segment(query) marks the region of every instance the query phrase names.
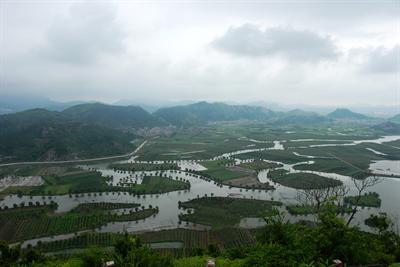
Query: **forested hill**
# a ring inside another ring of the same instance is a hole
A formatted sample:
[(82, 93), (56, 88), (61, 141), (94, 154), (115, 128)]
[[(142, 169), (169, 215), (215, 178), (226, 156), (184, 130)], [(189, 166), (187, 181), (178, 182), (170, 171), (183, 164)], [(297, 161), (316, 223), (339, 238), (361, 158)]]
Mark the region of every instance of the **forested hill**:
[(400, 114), (398, 114), (394, 116), (389, 119), (391, 122), (400, 123)]
[(275, 116), (274, 112), (265, 108), (259, 107), (240, 105), (230, 105), (222, 103), (216, 103), (201, 102), (193, 104), (166, 108), (162, 108), (155, 112), (154, 115), (161, 118), (170, 123), (177, 126), (188, 126), (210, 122), (222, 121), (245, 120), (250, 120), (265, 121)]
[(0, 116), (0, 162), (42, 160), (51, 160), (78, 159), (101, 156), (114, 155), (132, 151), (135, 147), (130, 143), (136, 136), (114, 129), (94, 124), (80, 122), (73, 119), (63, 113), (39, 109), (35, 109), (18, 113), (5, 115)]
[(84, 104), (78, 105), (68, 108), (62, 112), (63, 115), (76, 121), (87, 123), (96, 124), (108, 127), (125, 129), (123, 128), (137, 128), (161, 126), (165, 126), (166, 123), (146, 111), (142, 108), (137, 106), (116, 106), (97, 103), (91, 103), (89, 104)]
[(351, 111), (351, 110), (343, 108), (339, 108), (335, 110), (327, 115), (327, 117), (332, 119), (339, 120), (365, 120), (369, 119), (369, 117), (365, 115)]

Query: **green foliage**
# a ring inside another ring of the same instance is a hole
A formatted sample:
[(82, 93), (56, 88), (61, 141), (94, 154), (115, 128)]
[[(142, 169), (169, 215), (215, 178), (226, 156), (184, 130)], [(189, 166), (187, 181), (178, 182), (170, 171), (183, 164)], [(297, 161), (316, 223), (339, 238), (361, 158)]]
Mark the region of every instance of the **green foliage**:
[(348, 196), (344, 198), (344, 202), (347, 204), (356, 206), (369, 207), (380, 207), (381, 205), (381, 199), (379, 198), (379, 194), (375, 192), (369, 192), (359, 197), (357, 196)]
[[(209, 256), (198, 256), (194, 257), (182, 258), (174, 261), (174, 267), (204, 267), (208, 259), (209, 259), (213, 258)], [(235, 259), (233, 260), (223, 257), (217, 257), (216, 259), (215, 257), (216, 266), (225, 267), (239, 267), (243, 266), (243, 260), (239, 259)]]
[(138, 106), (117, 106), (98, 103), (91, 103), (87, 104), (82, 104), (71, 107), (63, 111), (62, 114), (72, 119), (79, 122), (99, 125), (111, 128), (133, 128), (152, 127), (165, 125), (165, 123)]
[(388, 218), (386, 214), (378, 214), (380, 215), (371, 214), (370, 217), (365, 220), (365, 224), (371, 227), (372, 228), (376, 228), (379, 233), (383, 233), (389, 229), (389, 228), (392, 224), (391, 220)]
[(380, 263), (389, 263), (395, 260), (393, 241), (386, 245), (384, 240), (379, 237), (359, 231), (357, 228), (347, 227), (342, 219), (336, 217), (336, 207), (333, 203), (329, 202), (323, 205), (318, 217), (318, 222), (315, 228), (299, 224), (292, 224), (285, 222), (278, 213), (271, 215), (267, 220), (268, 223), (264, 230), (259, 237), (260, 244), (250, 251), (246, 261), (246, 266), (299, 266), (302, 264), (311, 264), (311, 266), (323, 266), (327, 262), (332, 262), (333, 259), (339, 259), (350, 265)]
[(84, 124), (79, 122), (74, 121), (60, 113), (41, 110), (32, 110), (19, 113), (0, 116), (0, 155), (6, 155), (17, 161), (28, 160), (28, 161), (45, 160), (56, 160), (77, 158), (87, 158), (99, 156), (106, 156), (125, 153), (133, 150), (134, 146), (130, 142), (134, 139), (134, 135), (97, 125)]
[[(307, 205), (290, 205), (286, 206), (286, 208), (289, 213), (293, 215), (301, 215), (314, 214), (318, 212), (315, 206)], [(340, 206), (340, 210), (337, 211), (338, 215), (340, 213), (348, 213), (352, 212), (353, 209), (351, 207), (345, 206)]]
[(226, 121), (246, 119), (249, 120), (266, 120), (274, 116), (273, 112), (260, 107), (256, 107), (240, 105), (229, 105), (222, 103), (215, 103), (199, 102), (191, 105), (179, 106), (159, 109), (158, 111), (154, 113), (157, 116), (172, 124), (180, 127), (185, 126), (201, 125), (211, 121)]
[(365, 120), (369, 118), (365, 115), (359, 113), (353, 112), (351, 110), (343, 108), (339, 108), (334, 111), (328, 114), (327, 117), (332, 119), (341, 120)]
[(124, 238), (118, 240), (115, 246), (115, 251), (117, 262), (120, 266), (150, 267), (166, 266), (164, 267), (172, 266), (172, 259), (168, 257), (164, 257), (160, 256), (148, 247), (142, 246), (140, 240), (137, 238), (132, 237), (127, 234), (125, 234)]

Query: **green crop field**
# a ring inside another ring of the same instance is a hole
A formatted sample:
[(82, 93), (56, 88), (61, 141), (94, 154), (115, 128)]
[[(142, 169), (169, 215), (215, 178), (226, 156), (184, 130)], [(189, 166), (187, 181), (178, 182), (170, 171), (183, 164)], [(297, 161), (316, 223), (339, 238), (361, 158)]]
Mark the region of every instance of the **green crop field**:
[(241, 167), (251, 169), (258, 171), (268, 169), (273, 169), (278, 167), (282, 167), (282, 164), (273, 163), (267, 162), (260, 160), (255, 160), (255, 161), (247, 163), (243, 163), (239, 165)]
[(10, 187), (6, 189), (3, 193), (12, 194), (39, 195), (58, 195), (71, 193), (94, 192), (98, 192), (105, 191), (109, 187), (106, 183), (106, 178), (101, 176), (101, 173), (98, 172), (82, 171), (76, 173), (56, 176), (43, 176), (44, 181), (44, 185), (40, 186), (24, 187)]
[(128, 171), (143, 171), (162, 170), (175, 170), (179, 169), (177, 164), (173, 163), (154, 164), (148, 163), (113, 163), (115, 164), (111, 164), (107, 167), (115, 170)]
[(202, 165), (207, 168), (207, 170), (201, 171), (200, 174), (206, 177), (216, 181), (218, 182), (222, 182), (233, 179), (241, 177), (247, 176), (248, 174), (238, 171), (229, 170), (229, 169), (224, 166), (227, 165), (232, 165), (234, 161), (228, 160), (213, 160), (215, 161), (210, 161), (202, 162)]
[(341, 185), (342, 183), (341, 181), (330, 178), (320, 176), (315, 174), (309, 173), (287, 173), (283, 170), (274, 170), (267, 173), (271, 180), (282, 185), (298, 189), (314, 189), (332, 187)]
[[(78, 206), (74, 211), (62, 214), (55, 214), (44, 207), (30, 207), (29, 210), (22, 210), (19, 208), (0, 212), (0, 239), (6, 240), (11, 242), (15, 242), (38, 237), (68, 233), (73, 233), (78, 231), (97, 228), (109, 222), (118, 221), (134, 221), (144, 219), (157, 213), (159, 209), (153, 208), (132, 210), (126, 213), (119, 215), (99, 209), (94, 209), (89, 212), (77, 212), (85, 209)], [(88, 204), (83, 204), (85, 208)], [(106, 206), (105, 203), (100, 205)], [(115, 206), (117, 204), (111, 204)]]
[(190, 183), (179, 180), (175, 180), (167, 177), (153, 176), (145, 176), (141, 184), (135, 184), (130, 187), (124, 189), (132, 193), (139, 194), (153, 194), (162, 193), (180, 190), (184, 190), (190, 188)]
[(237, 225), (241, 218), (252, 217), (263, 217), (267, 211), (271, 209), (273, 205), (281, 205), (280, 202), (246, 199), (242, 199), (218, 197), (204, 197), (206, 198), (194, 199), (180, 204), (184, 208), (190, 208), (194, 209), (194, 213), (181, 215), (180, 219), (184, 221), (188, 221), (202, 224), (211, 225), (213, 229), (217, 229)]

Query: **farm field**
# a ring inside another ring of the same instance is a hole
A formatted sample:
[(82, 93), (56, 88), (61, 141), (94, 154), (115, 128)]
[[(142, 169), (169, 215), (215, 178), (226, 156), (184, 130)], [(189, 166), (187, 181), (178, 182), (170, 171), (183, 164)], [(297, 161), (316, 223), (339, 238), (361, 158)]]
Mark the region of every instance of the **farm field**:
[(242, 218), (249, 217), (263, 217), (272, 207), (281, 205), (281, 202), (244, 199), (240, 199), (217, 197), (206, 197), (204, 198), (194, 199), (187, 202), (181, 203), (181, 207), (186, 208), (194, 209), (194, 211), (190, 213), (180, 215), (180, 219), (184, 221), (188, 221), (202, 224), (211, 225), (213, 229), (219, 229), (231, 226), (236, 226)]
[(256, 161), (245, 163), (241, 163), (239, 166), (243, 168), (251, 169), (252, 170), (259, 171), (267, 169), (273, 169), (278, 167), (282, 167), (282, 164), (266, 162), (261, 160), (254, 160)]
[(106, 178), (102, 177), (101, 173), (93, 171), (79, 171), (72, 173), (68, 173), (55, 176), (49, 176), (43, 175), (44, 184), (40, 186), (24, 187), (10, 187), (1, 193), (6, 194), (14, 194), (37, 195), (58, 195), (75, 193), (92, 192), (98, 192), (105, 191), (109, 187), (106, 182)]
[[(203, 259), (201, 255), (209, 252), (209, 246), (223, 253), (255, 245), (257, 231), (239, 227), (257, 227), (264, 223), (252, 219), (262, 218), (271, 211), (274, 206), (285, 206), (281, 210), (294, 221), (302, 219), (298, 215), (311, 215), (317, 213), (312, 205), (286, 203), (286, 199), (294, 199), (293, 192), (310, 189), (321, 189), (342, 185), (341, 181), (310, 173), (298, 173), (292, 171), (311, 170), (341, 174), (362, 178), (369, 174), (368, 169), (371, 160), (396, 160), (399, 156), (396, 142), (383, 144), (371, 143), (349, 144), (357, 140), (377, 138), (376, 132), (348, 131), (341, 129), (286, 127), (279, 128), (253, 124), (221, 124), (195, 129), (178, 131), (174, 134), (151, 139), (137, 157), (127, 160), (80, 165), (72, 164), (0, 167), (1, 175), (27, 176), (34, 175), (43, 177), (44, 185), (25, 187), (20, 186), (7, 188), (2, 194), (10, 204), (5, 208), (3, 203), (0, 213), (0, 238), (10, 242), (17, 242), (38, 237), (49, 237), (61, 234), (91, 231), (77, 234), (73, 238), (38, 244), (44, 252), (69, 253), (90, 246), (95, 246), (110, 249), (121, 236), (118, 232), (127, 228), (138, 236), (146, 244), (155, 244), (154, 250), (163, 255), (170, 255), (175, 258), (192, 257), (194, 261)], [(359, 206), (379, 207), (385, 201), (372, 195), (360, 197)], [(167, 161), (163, 163), (125, 163), (132, 160)], [(178, 163), (167, 162), (176, 159), (190, 159), (179, 164), (184, 169), (178, 170)], [(151, 228), (160, 225), (172, 229), (151, 232)], [(354, 195), (346, 198), (346, 206), (354, 204)], [(204, 166), (206, 170), (191, 169), (190, 164)], [(57, 206), (50, 201), (61, 204), (63, 212), (55, 212)], [(344, 146), (325, 146), (333, 144), (348, 144)], [(260, 151), (251, 151), (258, 148), (269, 149)], [(281, 142), (274, 148), (274, 140)], [(236, 264), (232, 260), (223, 264)], [(243, 223), (243, 218), (251, 218)], [(80, 205), (70, 204), (79, 201)], [(349, 206), (344, 212), (350, 212)], [(70, 203), (63, 205), (63, 201)]]
[(155, 194), (168, 192), (188, 189), (190, 186), (190, 184), (186, 182), (178, 180), (174, 180), (170, 178), (157, 176), (145, 176), (141, 184), (136, 184), (131, 187), (129, 191), (136, 194)]
[(252, 152), (241, 154), (234, 157), (245, 160), (251, 158), (262, 160), (268, 160), (281, 162), (287, 164), (293, 164), (305, 161), (305, 159), (294, 154), (292, 153), (296, 151), (297, 150), (291, 149), (289, 149), (285, 150), (272, 150), (262, 151)]
[[(55, 214), (44, 207), (32, 207), (27, 210), (18, 208), (0, 212), (0, 239), (12, 242), (17, 242), (23, 240), (44, 236), (72, 233), (83, 230), (88, 230), (97, 228), (109, 222), (124, 221), (132, 221), (144, 219), (157, 213), (159, 211), (155, 208), (142, 208), (119, 215), (110, 213), (102, 209), (92, 209), (88, 212), (88, 205), (84, 204), (83, 208), (78, 206), (76, 210), (63, 214)], [(98, 207), (104, 206), (108, 205), (104, 203), (96, 206)], [(116, 204), (111, 204), (111, 206), (116, 207)], [(126, 207), (126, 205), (120, 205), (120, 207)]]
[(107, 167), (115, 170), (126, 171), (143, 171), (162, 170), (170, 170), (179, 169), (177, 164), (173, 163), (154, 164), (148, 163), (113, 163), (115, 164), (111, 164)]
[[(220, 230), (202, 231), (183, 229), (175, 229), (152, 232), (140, 233), (136, 235), (142, 243), (148, 244), (157, 243), (182, 242), (183, 246), (181, 249), (172, 249), (167, 248), (157, 249), (161, 254), (172, 254), (176, 257), (192, 256), (197, 254), (201, 251), (206, 251), (209, 245), (214, 245), (221, 251), (225, 251), (229, 249), (245, 247), (254, 245), (256, 241), (255, 233), (246, 229), (236, 228), (225, 228)], [(123, 234), (109, 233), (92, 233), (88, 232), (80, 234), (68, 239), (62, 240), (58, 240), (47, 242), (41, 242), (36, 246), (44, 252), (49, 252), (62, 251), (72, 249), (80, 249), (93, 246), (100, 247), (109, 247), (114, 245), (118, 239), (123, 238)]]
[(263, 147), (272, 147), (272, 142), (268, 144), (260, 144), (245, 140), (237, 140), (242, 136), (238, 126), (234, 125), (233, 126), (225, 125), (223, 126), (212, 126), (205, 128), (200, 128), (185, 132), (179, 133), (169, 137), (161, 137), (150, 141), (139, 153), (139, 160), (147, 161), (156, 159), (161, 160), (167, 160), (210, 159), (225, 153), (231, 152), (244, 149)]
[(239, 171), (231, 170), (226, 166), (233, 165), (233, 161), (219, 160), (213, 160), (215, 161), (210, 161), (202, 162), (202, 165), (207, 168), (207, 170), (201, 171), (200, 174), (217, 182), (225, 182), (225, 181), (237, 178), (243, 177), (248, 175), (247, 173)]
[(271, 180), (282, 185), (298, 189), (315, 189), (333, 187), (341, 185), (342, 183), (341, 181), (330, 178), (320, 176), (315, 174), (309, 173), (287, 173), (283, 170), (273, 170), (268, 173)]

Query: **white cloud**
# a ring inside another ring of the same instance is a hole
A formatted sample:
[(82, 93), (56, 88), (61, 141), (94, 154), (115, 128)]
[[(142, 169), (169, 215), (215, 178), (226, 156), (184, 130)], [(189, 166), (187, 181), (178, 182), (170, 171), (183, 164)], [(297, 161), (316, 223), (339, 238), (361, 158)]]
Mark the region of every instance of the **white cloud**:
[(368, 53), (367, 57), (367, 61), (365, 65), (365, 69), (367, 72), (382, 73), (400, 73), (400, 45), (397, 45), (390, 49), (388, 49), (383, 47), (379, 47), (372, 50)]
[[(5, 12), (0, 55), (3, 59), (0, 63), (1, 80), (0, 94), (7, 91), (40, 95), (60, 100), (72, 100), (76, 99), (110, 101), (121, 99), (156, 101), (193, 99), (222, 100), (241, 102), (262, 100), (292, 103), (299, 102), (310, 104), (341, 104), (346, 105), (356, 102), (376, 104), (398, 104), (398, 61), (392, 59), (398, 54), (399, 32), (393, 23), (398, 6), (390, 3), (338, 2), (319, 2), (261, 3), (155, 3), (131, 2), (127, 1), (99, 4), (92, 2), (71, 5), (68, 1), (24, 3), (13, 4), (10, 0), (3, 5)], [(351, 53), (352, 49), (359, 49), (358, 54)], [(385, 75), (370, 75), (376, 73)]]
[(47, 37), (46, 44), (42, 46), (38, 49), (39, 56), (61, 63), (84, 64), (88, 64), (95, 63), (98, 59), (104, 55), (120, 53), (124, 50), (123, 40), (124, 35), (116, 21), (116, 7), (112, 5), (93, 3), (78, 3), (71, 6), (69, 14), (69, 17), (56, 20), (51, 26), (47, 33)]
[(246, 24), (239, 27), (230, 27), (224, 35), (216, 39), (213, 43), (215, 47), (223, 51), (236, 55), (255, 57), (262, 56), (270, 56), (277, 55), (282, 56), (289, 60), (314, 62), (322, 60), (329, 60), (336, 59), (338, 55), (337, 49), (334, 43), (330, 37), (320, 35), (311, 31), (301, 31), (293, 29), (289, 27), (275, 27), (263, 29), (252, 24)]

